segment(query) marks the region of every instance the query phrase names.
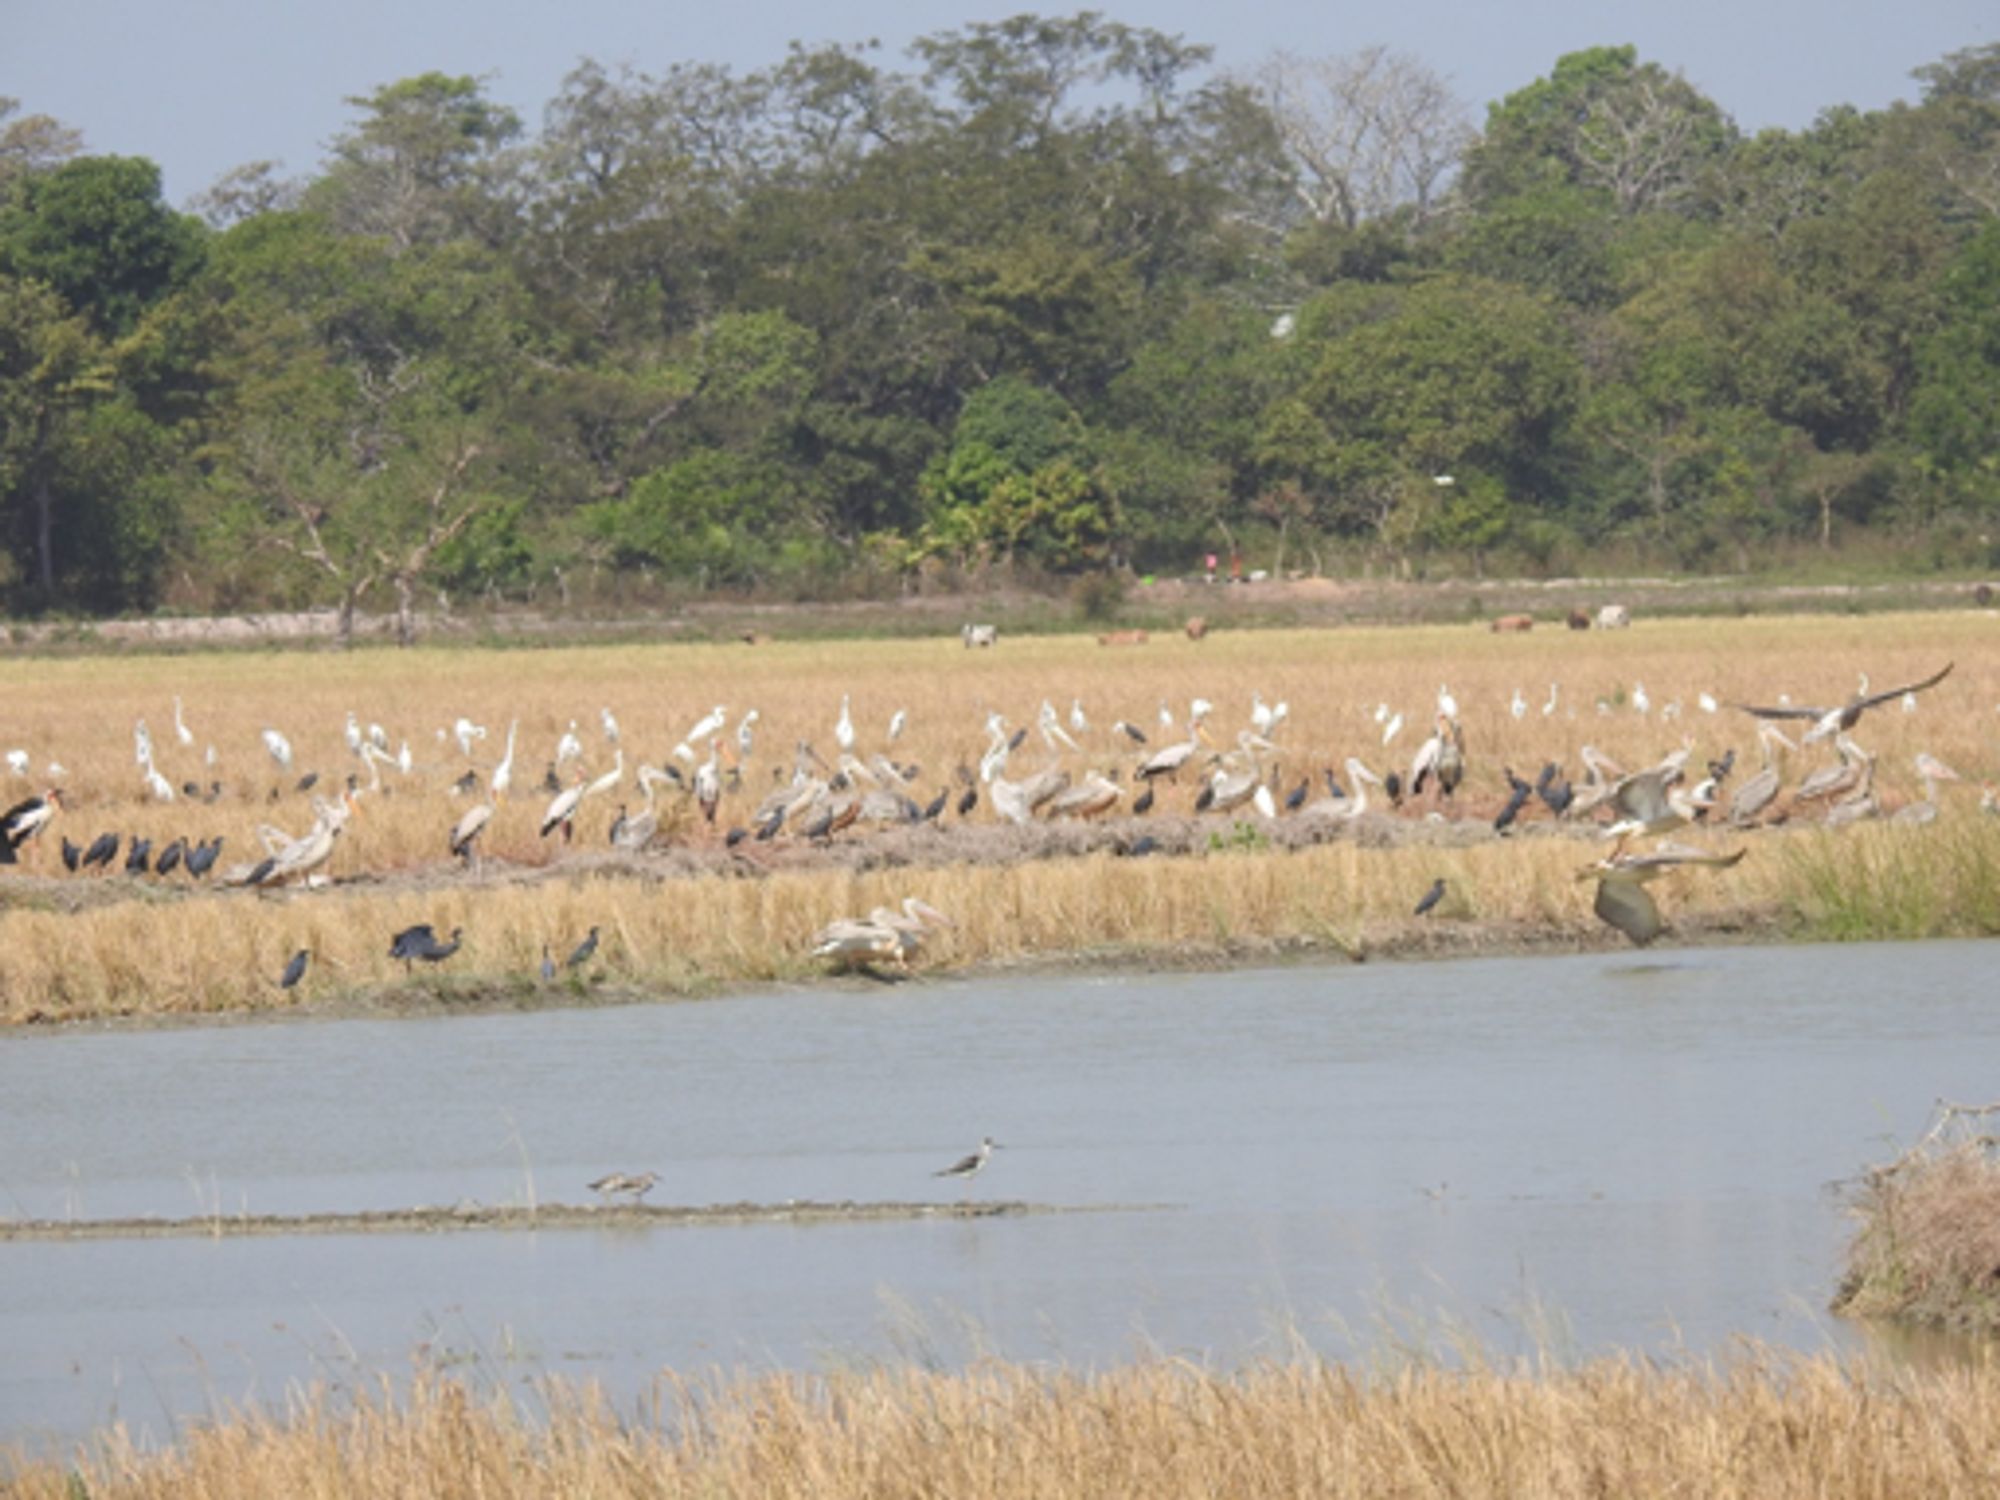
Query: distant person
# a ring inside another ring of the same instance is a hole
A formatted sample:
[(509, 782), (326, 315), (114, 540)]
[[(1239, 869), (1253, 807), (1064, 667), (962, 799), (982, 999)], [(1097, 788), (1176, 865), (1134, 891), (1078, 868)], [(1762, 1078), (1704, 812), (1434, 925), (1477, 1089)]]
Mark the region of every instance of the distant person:
[(1230, 580), (1232, 584), (1241, 584), (1243, 580), (1243, 567), (1240, 552), (1232, 549), (1230, 560)]
[(1215, 582), (1218, 564), (1218, 556), (1212, 552), (1205, 557), (1207, 583), (1211, 585)]

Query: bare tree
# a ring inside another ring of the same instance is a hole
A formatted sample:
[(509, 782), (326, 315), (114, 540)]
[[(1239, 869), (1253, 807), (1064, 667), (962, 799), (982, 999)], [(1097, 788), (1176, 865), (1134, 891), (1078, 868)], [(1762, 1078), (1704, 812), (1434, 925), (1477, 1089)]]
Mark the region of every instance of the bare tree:
[(481, 454), (478, 444), (463, 444), (428, 497), (414, 530), (402, 538), (400, 545), (375, 549), (376, 561), (397, 595), (398, 646), (409, 647), (415, 640), (414, 594), (417, 585), (429, 568), (438, 550), (456, 538), (481, 510), (480, 497), (463, 495), (460, 486), (468, 466)]
[(1577, 132), (1575, 144), (1579, 175), (1585, 182), (1608, 189), (1623, 214), (1674, 206), (1693, 192), (1699, 167), (1714, 155), (1727, 130), (1717, 111), (1682, 79), (1649, 67), (1635, 72), (1626, 86), (1595, 99)]
[(1441, 77), (1415, 57), (1377, 46), (1346, 56), (1309, 59), (1281, 52), (1268, 59), (1251, 80), (1275, 118), (1282, 143), (1298, 170), (1297, 196), (1310, 218), (1351, 228), (1407, 207), (1421, 223), (1436, 211), (1442, 191), (1473, 134), (1464, 107)]

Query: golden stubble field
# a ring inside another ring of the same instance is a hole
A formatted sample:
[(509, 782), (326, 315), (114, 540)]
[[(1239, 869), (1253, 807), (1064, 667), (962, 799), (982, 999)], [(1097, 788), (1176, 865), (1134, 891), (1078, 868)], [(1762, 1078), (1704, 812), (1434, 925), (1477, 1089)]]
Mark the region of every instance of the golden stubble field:
[[(1110, 726), (1122, 716), (1162, 743), (1161, 702), (1183, 723), (1190, 698), (1212, 701), (1211, 737), (1226, 746), (1249, 720), (1254, 694), (1289, 707), (1272, 773), (1281, 790), (1354, 754), (1379, 772), (1406, 768), (1446, 687), (1458, 703), (1471, 767), (1454, 816), (1489, 819), (1504, 795), (1503, 764), (1529, 775), (1552, 758), (1580, 778), (1583, 743), (1636, 769), (1693, 739), (1697, 761), (1737, 750), (1740, 776), (1755, 768), (1753, 720), (1737, 711), (1703, 712), (1698, 699), (1841, 702), (1865, 672), (1876, 690), (1957, 665), (1909, 714), (1896, 704), (1869, 713), (1855, 736), (1876, 757), (1888, 807), (1921, 795), (1910, 759), (1925, 749), (1963, 772), (1936, 826), (1752, 835), (1753, 857), (1720, 876), (1677, 876), (1661, 889), (1667, 916), (1779, 910), (1806, 923), (1894, 896), (1885, 932), (1984, 931), (1998, 820), (1980, 817), (1978, 782), (2000, 773), (2000, 616), (1969, 614), (1638, 622), (1630, 631), (1493, 635), (1480, 626), (1229, 633), (1112, 649), (1083, 636), (1004, 639), (989, 652), (950, 639), (521, 650), (255, 654), (16, 660), (0, 664), (0, 751), (25, 750), (33, 770), (13, 791), (40, 791), (53, 760), (70, 806), (20, 872), (0, 872), (0, 1006), (9, 1020), (287, 1005), (396, 981), (387, 934), (413, 920), (466, 928), (465, 948), (438, 977), (529, 986), (544, 942), (560, 956), (593, 923), (606, 931), (595, 974), (618, 983), (679, 989), (800, 975), (805, 941), (824, 920), (917, 892), (958, 920), (934, 954), (954, 964), (1112, 950), (1135, 955), (1299, 938), (1354, 952), (1411, 936), (1409, 906), (1436, 874), (1454, 882), (1442, 921), (1573, 943), (1605, 939), (1574, 871), (1592, 852), (1587, 842), (1529, 837), (1442, 849), (1383, 836), (1284, 853), (1259, 849), (1254, 814), (1214, 819), (1225, 850), (1204, 858), (1063, 860), (866, 873), (834, 868), (748, 879), (660, 877), (592, 868), (620, 801), (637, 806), (636, 763), (660, 764), (699, 718), (722, 705), (729, 732), (754, 708), (755, 746), (712, 832), (684, 818), (687, 839), (716, 843), (789, 768), (799, 738), (831, 755), (844, 698), (862, 756), (879, 749), (923, 769), (911, 792), (924, 801), (985, 748), (988, 714), (1031, 727), (1046, 699), (1066, 726), (1079, 699), (1091, 726), (1062, 765), (1129, 772), (1138, 755)], [(412, 774), (386, 768), (333, 855), (324, 891), (180, 893), (186, 878), (62, 875), (55, 835), (225, 836), (224, 865), (255, 857), (260, 823), (301, 833), (312, 818), (297, 777), (374, 779), (344, 740), (348, 713), (411, 751)], [(618, 719), (627, 775), (620, 789), (584, 805), (572, 851), (539, 837), (545, 771), (573, 720), (589, 776), (613, 768), (599, 713)], [(485, 837), (488, 879), (453, 878), (445, 836), (467, 801), (449, 789), (469, 769), (488, 777), (518, 723), (513, 788)], [(153, 801), (134, 758), (134, 725), (143, 718), (168, 781), (224, 784), (215, 803)], [(316, 954), (308, 984), (280, 995), (276, 971), (302, 945)], [(487, 728), (469, 762), (448, 731), (461, 715)], [(260, 740), (268, 727), (289, 737), (296, 759), (282, 774)], [(1032, 728), (1010, 775), (1052, 760)], [(1186, 812), (1196, 786), (1162, 787), (1160, 810)], [(892, 747), (885, 730), (900, 709), (909, 727)], [(1385, 750), (1382, 712), (1405, 723)], [(1733, 848), (1733, 836), (1703, 830), (1699, 841)], [(177, 695), (193, 745), (174, 730)]]

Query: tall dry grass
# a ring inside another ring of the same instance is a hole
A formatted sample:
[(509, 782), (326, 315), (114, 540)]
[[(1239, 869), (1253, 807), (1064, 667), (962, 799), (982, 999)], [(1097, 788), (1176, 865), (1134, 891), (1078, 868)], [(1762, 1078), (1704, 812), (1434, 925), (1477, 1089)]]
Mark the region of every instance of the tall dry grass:
[[(1505, 791), (1500, 767), (1569, 763), (1585, 740), (1637, 766), (1694, 737), (1701, 758), (1753, 744), (1747, 715), (1700, 712), (1697, 697), (1840, 701), (1864, 669), (1878, 686), (1959, 663), (1913, 714), (1878, 709), (1861, 724), (1889, 801), (1914, 794), (1908, 760), (1923, 747), (1977, 779), (1993, 771), (2000, 646), (1985, 615), (1644, 622), (1629, 632), (1495, 636), (1475, 627), (1245, 633), (1110, 651), (1082, 637), (1005, 640), (993, 651), (965, 651), (956, 640), (170, 657), (0, 662), (1, 746), (62, 763), (72, 806), (51, 833), (224, 834), (231, 858), (251, 856), (259, 822), (301, 830), (309, 817), (290, 783), (309, 767), (332, 783), (357, 766), (342, 737), (348, 710), (410, 746), (417, 767), (368, 798), (329, 866), (338, 880), (442, 864), (446, 831), (466, 804), (447, 790), (469, 763), (442, 732), (462, 713), (488, 726), (469, 768), (485, 777), (517, 719), (516, 788), (534, 784), (573, 719), (593, 773), (610, 765), (597, 711), (614, 710), (628, 761), (659, 761), (708, 708), (758, 709), (757, 746), (721, 819), (738, 822), (806, 737), (831, 753), (833, 721), (847, 695), (863, 752), (883, 747), (890, 714), (907, 708), (910, 728), (893, 753), (923, 768), (915, 789), (928, 793), (983, 747), (988, 712), (1032, 724), (1041, 703), (1081, 699), (1093, 727), (1067, 765), (1129, 766), (1134, 756), (1109, 725), (1122, 716), (1157, 734), (1157, 704), (1212, 698), (1220, 739), (1246, 720), (1252, 691), (1292, 707), (1279, 739), (1282, 784), (1355, 753), (1379, 769), (1408, 762), (1442, 684), (1459, 700), (1470, 756), (1465, 815), (1490, 815)], [(1203, 860), (1049, 862), (1015, 869), (945, 868), (894, 876), (819, 872), (752, 881), (561, 878), (561, 846), (535, 835), (545, 798), (532, 792), (504, 803), (485, 842), (494, 859), (551, 871), (541, 885), (391, 891), (352, 887), (265, 900), (229, 894), (150, 902), (147, 882), (108, 879), (134, 897), (67, 912), (59, 899), (13, 900), (0, 916), (0, 1014), (9, 1020), (287, 1005), (273, 978), (297, 946), (318, 955), (305, 995), (369, 988), (400, 977), (386, 957), (388, 933), (413, 920), (466, 927), (466, 948), (444, 973), (487, 987), (531, 976), (545, 941), (560, 954), (592, 923), (606, 929), (600, 972), (612, 979), (685, 990), (800, 973), (804, 939), (825, 920), (916, 892), (960, 921), (936, 954), (950, 964), (1109, 948), (1159, 951), (1305, 941), (1366, 950), (1414, 940), (1407, 909), (1437, 873), (1454, 881), (1448, 920), (1498, 923), (1503, 939), (1594, 940), (1601, 933), (1572, 874), (1589, 851), (1570, 841), (1528, 839), (1445, 850), (1334, 845), (1281, 856), (1218, 819), (1229, 852)], [(1736, 871), (1678, 878), (1662, 890), (1669, 919), (1754, 916), (1812, 934), (1863, 936), (1988, 931), (2000, 917), (2000, 849), (1969, 788), (1950, 788), (1938, 827), (1762, 836)], [(143, 716), (168, 779), (224, 782), (215, 805), (147, 801), (132, 754), (132, 725)], [(579, 845), (600, 844), (618, 800), (635, 800), (626, 788), (586, 808)], [(297, 748), (294, 770), (280, 777), (258, 738), (263, 727), (281, 728)], [(1404, 714), (1409, 727), (1385, 753), (1377, 706)], [(172, 729), (176, 693), (196, 742), (184, 749)], [(1163, 789), (1162, 804), (1185, 809), (1193, 786)], [(1020, 762), (1047, 758), (1032, 735)], [(1653, 711), (1631, 707), (1642, 682)]]
[(225, 1496), (344, 1496), (627, 1497), (955, 1497), (959, 1500), (1345, 1496), (1579, 1497), (1697, 1495), (1716, 1500), (1987, 1496), (2000, 1490), (2000, 1372), (1995, 1366), (1896, 1374), (1835, 1361), (1751, 1355), (1718, 1369), (1609, 1360), (1569, 1370), (1414, 1368), (1376, 1378), (1308, 1361), (1220, 1374), (1165, 1360), (1090, 1375), (992, 1363), (961, 1374), (897, 1371), (664, 1384), (653, 1414), (624, 1418), (592, 1391), (558, 1383), (543, 1390), (538, 1411), (440, 1379), (421, 1380), (407, 1398), (306, 1396), (282, 1417), (243, 1416), (190, 1432), (167, 1453), (145, 1453), (114, 1431), (70, 1465), (19, 1463), (9, 1489), (24, 1500), (204, 1500)]

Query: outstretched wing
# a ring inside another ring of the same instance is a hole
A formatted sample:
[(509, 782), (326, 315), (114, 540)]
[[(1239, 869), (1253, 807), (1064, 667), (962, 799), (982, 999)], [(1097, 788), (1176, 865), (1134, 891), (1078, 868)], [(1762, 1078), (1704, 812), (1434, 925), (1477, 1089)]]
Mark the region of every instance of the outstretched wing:
[(1804, 706), (1759, 706), (1741, 703), (1731, 703), (1727, 706), (1767, 719), (1794, 719), (1810, 721), (1817, 721), (1833, 711), (1827, 708)]
[(1949, 663), (1942, 670), (1921, 682), (1894, 688), (1864, 698), (1853, 706), (1856, 712), (1900, 698), (1905, 694), (1924, 691), (1942, 681), (1952, 670), (1955, 663)]

